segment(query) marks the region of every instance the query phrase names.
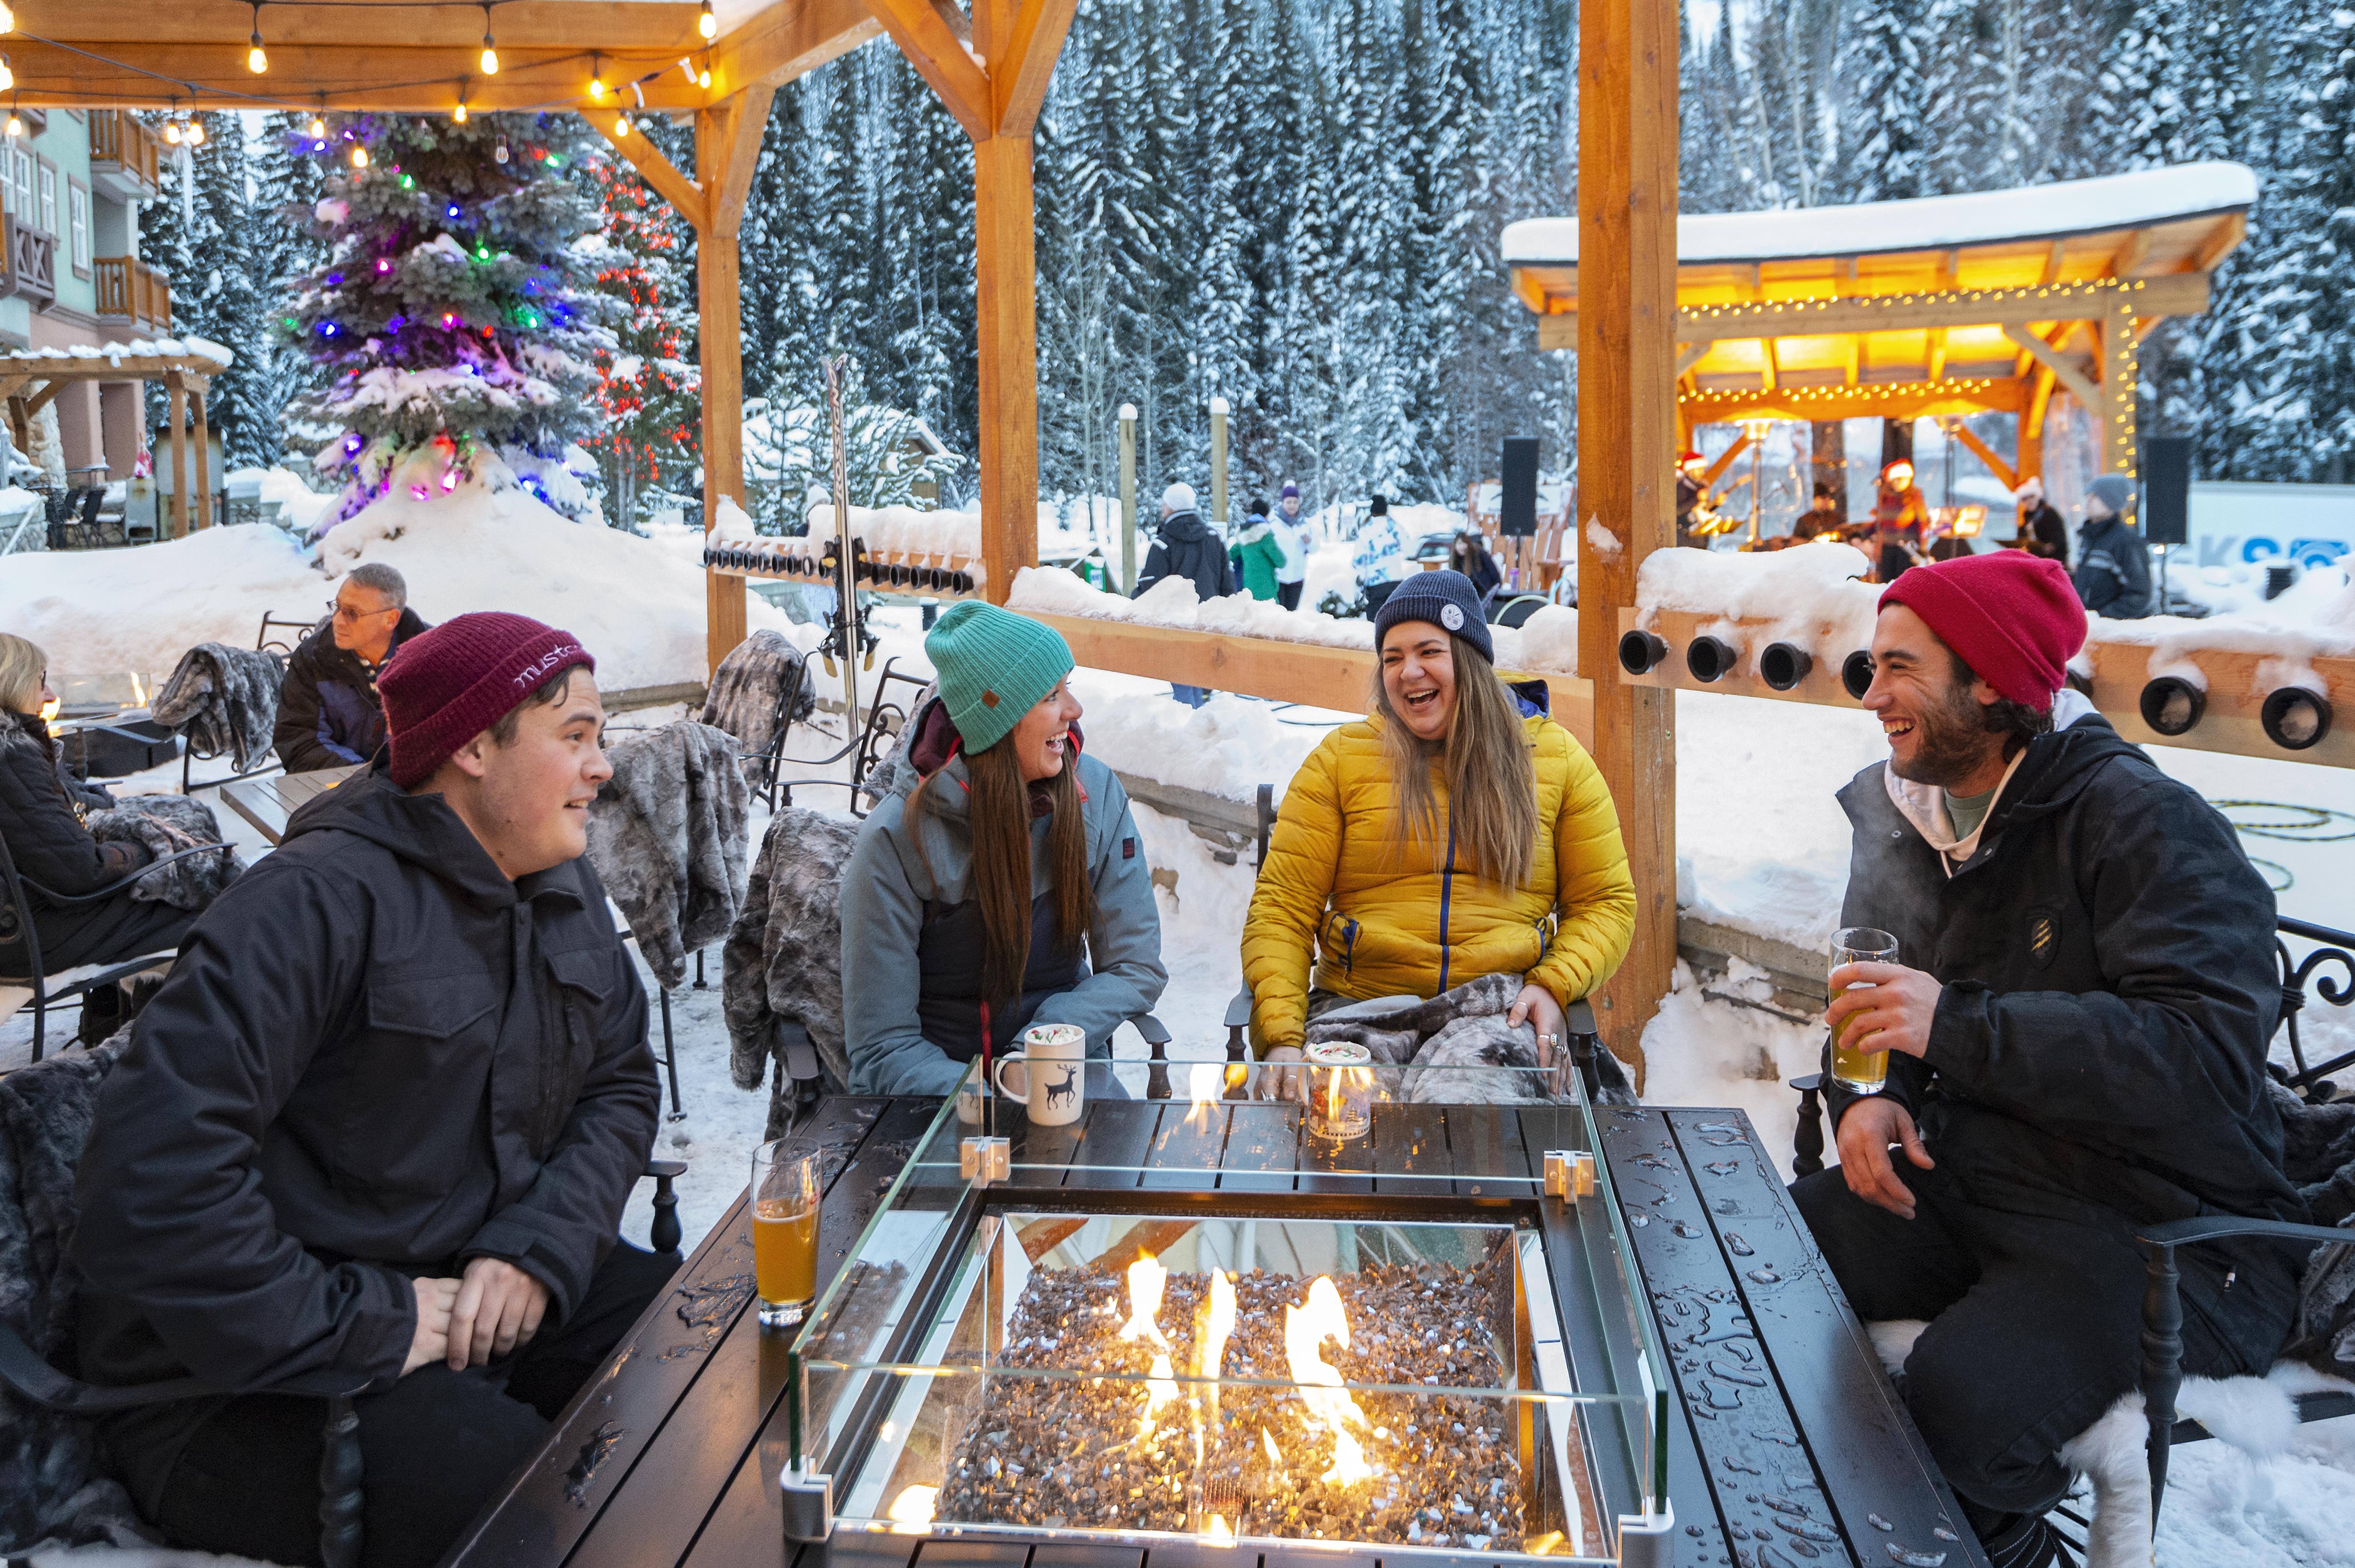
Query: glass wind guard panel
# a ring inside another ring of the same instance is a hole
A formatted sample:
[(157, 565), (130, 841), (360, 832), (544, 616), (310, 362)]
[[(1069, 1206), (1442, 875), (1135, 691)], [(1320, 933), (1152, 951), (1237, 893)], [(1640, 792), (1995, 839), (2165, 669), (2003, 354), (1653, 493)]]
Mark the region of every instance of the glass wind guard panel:
[(1601, 1477), (1647, 1467), (1650, 1402), (1601, 1368), (1584, 1388), (1561, 1338), (1539, 1233), (1492, 1223), (1169, 1218), (1010, 1210), (986, 1215), (952, 1259), (938, 1308), (910, 1339), (905, 1361), (862, 1360), (826, 1353), (854, 1337), (805, 1339), (812, 1460), (835, 1469), (838, 1530), (1095, 1539), (1188, 1537), (1217, 1545), (1256, 1540), (1379, 1544), (1387, 1557), (1427, 1551), (1612, 1561)]

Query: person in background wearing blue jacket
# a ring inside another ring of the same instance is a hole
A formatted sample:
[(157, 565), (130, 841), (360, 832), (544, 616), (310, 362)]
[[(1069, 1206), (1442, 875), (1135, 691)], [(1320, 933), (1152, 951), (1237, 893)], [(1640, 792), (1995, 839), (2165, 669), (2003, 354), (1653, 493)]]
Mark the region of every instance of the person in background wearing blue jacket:
[(1116, 1026), (1152, 1008), (1167, 981), (1148, 863), (1123, 788), (1109, 766), (1081, 752), (1080, 706), (1065, 682), (1076, 661), (1062, 636), (1028, 618), (974, 600), (953, 605), (925, 640), (940, 692), (914, 716), (900, 784), (864, 822), (841, 887), (842, 979), (851, 1093), (941, 1095), (954, 1091), (988, 1034), (997, 1055), (1031, 1024), (1066, 1023), (1085, 1029), (1091, 1058), (1107, 1059)]
[(2085, 517), (2078, 536), (2078, 561), (2073, 582), (2087, 612), (2114, 620), (2142, 618), (2152, 613), (2152, 586), (2147, 546), (2138, 531), (2124, 516), (2134, 498), (2134, 482), (2124, 475), (2110, 474), (2096, 478), (2089, 488)]

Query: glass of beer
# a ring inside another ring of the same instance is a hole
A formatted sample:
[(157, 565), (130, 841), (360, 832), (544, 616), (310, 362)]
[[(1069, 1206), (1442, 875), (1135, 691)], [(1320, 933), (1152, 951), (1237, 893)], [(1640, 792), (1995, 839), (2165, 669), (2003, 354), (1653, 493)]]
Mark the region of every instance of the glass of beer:
[[(1864, 1049), (1864, 1039), (1849, 1044), (1845, 1039), (1851, 1018), (1843, 1018), (1833, 1038), (1833, 1082), (1853, 1093), (1868, 1094), (1882, 1093), (1886, 1081), (1888, 1051)], [(1844, 928), (1834, 933), (1830, 959), (1831, 971), (1856, 963), (1896, 963), (1899, 953), (1897, 941), (1890, 933), (1871, 928)], [(1849, 985), (1849, 990), (1871, 988), (1866, 982)]]
[(751, 1189), (758, 1321), (763, 1330), (798, 1327), (815, 1296), (820, 1204), (817, 1155), (792, 1151), (781, 1141), (762, 1144), (754, 1153)]

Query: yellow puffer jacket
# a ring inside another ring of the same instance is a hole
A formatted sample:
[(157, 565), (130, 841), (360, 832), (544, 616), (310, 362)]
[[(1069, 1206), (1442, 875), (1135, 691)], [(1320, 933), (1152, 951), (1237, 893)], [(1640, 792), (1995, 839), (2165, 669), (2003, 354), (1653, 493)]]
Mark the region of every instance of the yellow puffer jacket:
[[(1252, 1035), (1257, 1051), (1303, 1043), (1313, 951), (1315, 985), (1355, 999), (1410, 994), (1427, 998), (1487, 973), (1524, 973), (1566, 1005), (1591, 993), (1624, 959), (1632, 940), (1636, 901), (1613, 798), (1589, 755), (1567, 730), (1542, 715), (1523, 720), (1535, 766), (1539, 824), (1537, 850), (1529, 882), (1508, 891), (1448, 863), (1445, 838), (1412, 843), (1401, 856), (1393, 845), (1393, 792), (1377, 716), (1341, 728), (1310, 754), (1288, 787), (1250, 907), (1241, 949), (1244, 976), (1253, 993)], [(1434, 780), (1435, 803), (1444, 824), (1448, 803), (1444, 784)]]

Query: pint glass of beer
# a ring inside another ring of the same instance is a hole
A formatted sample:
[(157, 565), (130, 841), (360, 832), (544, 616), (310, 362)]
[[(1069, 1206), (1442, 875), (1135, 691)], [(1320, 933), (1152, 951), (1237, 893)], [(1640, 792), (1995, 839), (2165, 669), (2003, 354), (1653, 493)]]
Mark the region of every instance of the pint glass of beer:
[(757, 1317), (762, 1329), (788, 1328), (799, 1326), (815, 1295), (820, 1200), (816, 1154), (790, 1152), (781, 1141), (762, 1145), (753, 1155), (751, 1195), (755, 1262)]
[[(1862, 1040), (1850, 1043), (1844, 1040), (1852, 1019), (1844, 1018), (1834, 1036), (1832, 1056), (1834, 1082), (1855, 1093), (1880, 1093), (1885, 1086), (1888, 1051), (1862, 1049), (1869, 1041)], [(1899, 952), (1897, 940), (1887, 932), (1870, 928), (1844, 928), (1834, 933), (1829, 965), (1833, 972), (1853, 963), (1896, 963)], [(1849, 990), (1871, 988), (1868, 984), (1850, 984)]]

